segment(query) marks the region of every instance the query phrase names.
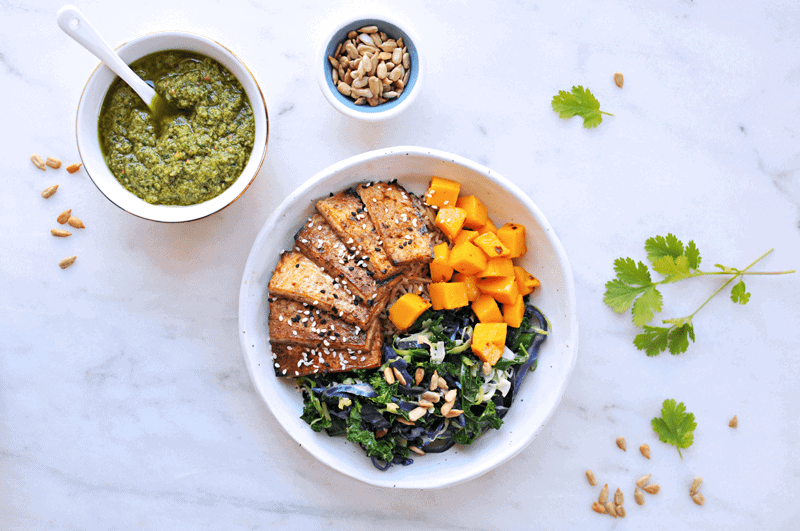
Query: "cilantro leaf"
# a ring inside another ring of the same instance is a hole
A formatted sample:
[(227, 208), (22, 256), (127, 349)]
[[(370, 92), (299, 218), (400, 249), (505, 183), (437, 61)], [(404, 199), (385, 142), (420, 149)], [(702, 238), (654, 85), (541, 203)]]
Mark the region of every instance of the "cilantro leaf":
[(665, 276), (665, 282), (674, 282), (685, 279), (692, 275), (687, 257), (682, 255), (676, 258), (667, 254), (653, 261), (653, 269), (657, 272)]
[(643, 350), (650, 357), (655, 356), (667, 349), (669, 328), (665, 327), (647, 326), (643, 326), (643, 332), (636, 335), (634, 339), (634, 344), (638, 350)]
[(689, 241), (684, 254), (688, 261), (689, 268), (696, 270), (698, 269), (701, 261), (699, 251), (693, 241)]
[(656, 313), (660, 312), (662, 308), (662, 296), (655, 286), (651, 285), (644, 290), (641, 296), (634, 302), (632, 312), (633, 321), (636, 326), (643, 326), (650, 322)]
[(743, 280), (741, 280), (736, 284), (734, 285), (731, 291), (731, 299), (734, 303), (738, 303), (744, 305), (749, 301), (751, 293), (746, 292), (745, 284)]
[(674, 325), (669, 327), (649, 326), (643, 326), (643, 332), (636, 335), (634, 339), (634, 344), (638, 350), (643, 350), (649, 356), (655, 356), (668, 349), (672, 355), (676, 355), (684, 352), (688, 349), (689, 343), (689, 338), (694, 343), (695, 337), (693, 326), (691, 319), (685, 318), (681, 319), (667, 320), (663, 322)]
[(674, 258), (678, 258), (684, 254), (684, 247), (682, 243), (677, 237), (670, 233), (666, 237), (660, 236), (656, 236), (648, 239), (645, 243), (645, 249), (649, 259), (652, 263), (665, 256), (670, 256)]
[(612, 114), (600, 111), (600, 103), (588, 89), (585, 89), (581, 86), (573, 86), (571, 92), (559, 91), (558, 95), (554, 96), (551, 105), (554, 111), (558, 113), (560, 118), (568, 119), (578, 115), (584, 118), (583, 127), (588, 128), (593, 128), (601, 123), (603, 114), (613, 116)]
[(614, 268), (617, 274), (617, 278), (606, 283), (606, 291), (604, 297), (604, 302), (613, 308), (617, 313), (621, 313), (629, 309), (637, 297), (653, 285), (647, 266), (641, 262), (636, 262), (629, 258), (618, 258), (614, 263)]
[(617, 278), (624, 283), (635, 286), (646, 286), (652, 283), (651, 277), (648, 269), (646, 265), (640, 261), (638, 263), (630, 258), (625, 259), (619, 258), (614, 261), (614, 269), (617, 274)]
[(686, 407), (682, 402), (678, 403), (673, 399), (667, 399), (662, 403), (661, 417), (653, 418), (651, 422), (653, 429), (659, 436), (660, 441), (676, 446), (682, 459), (681, 448), (689, 448), (693, 442), (693, 432), (697, 426), (693, 413), (686, 413)]
[(670, 319), (663, 321), (674, 325), (669, 329), (668, 338), (668, 347), (671, 354), (676, 355), (687, 351), (689, 344), (689, 338), (693, 343), (695, 340), (695, 335), (691, 317), (676, 319)]

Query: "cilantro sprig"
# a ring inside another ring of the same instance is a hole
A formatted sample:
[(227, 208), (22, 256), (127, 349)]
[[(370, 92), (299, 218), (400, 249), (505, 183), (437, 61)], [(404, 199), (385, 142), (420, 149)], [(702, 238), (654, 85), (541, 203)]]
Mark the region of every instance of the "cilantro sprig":
[(584, 120), (583, 127), (588, 128), (594, 128), (602, 122), (602, 115), (614, 116), (614, 115), (600, 110), (600, 103), (590, 91), (580, 86), (573, 86), (571, 92), (561, 91), (554, 97), (551, 103), (552, 109), (559, 114), (560, 118), (567, 119), (577, 116), (581, 116)]
[[(770, 275), (794, 273), (795, 270), (776, 272), (752, 272), (748, 270), (774, 250), (769, 250), (745, 268), (739, 269), (716, 264), (719, 271), (703, 271), (699, 269), (701, 261), (700, 253), (692, 240), (686, 246), (674, 235), (652, 237), (645, 242), (647, 257), (654, 271), (665, 277), (659, 281), (653, 281), (648, 266), (641, 261), (636, 261), (631, 258), (617, 258), (614, 263), (616, 278), (606, 283), (604, 302), (616, 312), (621, 314), (631, 308), (633, 324), (643, 330), (634, 337), (634, 345), (640, 350), (644, 350), (648, 356), (654, 356), (668, 349), (674, 355), (685, 352), (688, 348), (690, 340), (695, 341), (693, 318), (709, 301), (727, 286), (738, 279), (729, 296), (734, 303), (745, 304), (751, 299), (743, 280), (744, 275)], [(729, 279), (723, 284), (691, 314), (679, 318), (665, 319), (661, 322), (669, 326), (653, 326), (648, 324), (662, 310), (663, 298), (658, 286), (697, 277), (711, 275), (729, 275)]]
[(693, 432), (697, 426), (693, 413), (686, 413), (686, 408), (683, 402), (678, 403), (673, 399), (667, 399), (662, 403), (661, 417), (653, 418), (651, 422), (653, 429), (659, 436), (660, 441), (676, 446), (682, 460), (681, 448), (686, 449), (692, 445), (694, 437)]

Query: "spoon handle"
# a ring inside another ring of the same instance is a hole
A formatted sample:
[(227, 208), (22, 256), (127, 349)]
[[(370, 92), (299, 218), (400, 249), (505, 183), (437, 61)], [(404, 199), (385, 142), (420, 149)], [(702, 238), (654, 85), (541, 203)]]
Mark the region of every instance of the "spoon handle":
[(156, 92), (137, 75), (129, 67), (116, 53), (92, 26), (79, 9), (71, 5), (65, 5), (57, 12), (57, 21), (62, 30), (77, 42), (91, 52), (124, 81), (139, 95), (149, 107)]

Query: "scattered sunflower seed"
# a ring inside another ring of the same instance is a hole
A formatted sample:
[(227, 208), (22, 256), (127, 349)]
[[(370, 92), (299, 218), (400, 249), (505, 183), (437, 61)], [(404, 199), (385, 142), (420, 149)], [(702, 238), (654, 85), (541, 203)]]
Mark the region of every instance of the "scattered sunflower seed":
[(618, 447), (624, 451), (626, 451), (627, 447), (624, 437), (621, 436), (616, 439), (616, 443)]
[(66, 223), (75, 228), (83, 229), (85, 227), (82, 221), (76, 217), (70, 216), (67, 221), (68, 222)]
[(693, 481), (690, 488), (690, 496), (694, 496), (698, 491), (701, 484), (703, 480), (702, 477), (696, 477)]
[(590, 469), (586, 471), (586, 476), (588, 481), (591, 486), (596, 486), (597, 482), (596, 476), (595, 475), (591, 469)]
[(618, 488), (615, 493), (614, 497), (614, 501), (615, 505), (622, 505), (624, 502), (624, 497), (622, 491)]
[(614, 81), (616, 85), (620, 88), (623, 88), (624, 80), (623, 74), (618, 71), (614, 73)]
[(608, 492), (609, 494), (608, 484), (605, 484), (601, 491), (599, 496), (598, 498), (598, 502), (604, 505), (605, 505), (608, 499)]
[(638, 488), (635, 488), (634, 496), (635, 500), (638, 505), (644, 505), (645, 501), (645, 499), (644, 495), (641, 490), (637, 487)]
[(737, 428), (738, 426), (738, 419), (736, 415), (734, 415), (732, 419), (731, 419), (729, 423), (729, 427), (733, 428)]
[(38, 168), (43, 171), (46, 171), (45, 163), (43, 159), (37, 154), (33, 154), (30, 158), (30, 159), (34, 165)]
[(47, 188), (41, 192), (41, 196), (46, 199), (50, 197), (55, 194), (59, 186), (60, 185), (54, 185)]
[(652, 459), (651, 458), (650, 448), (649, 445), (645, 443), (640, 446), (640, 451), (642, 455), (648, 459)]
[(65, 230), (59, 229), (51, 229), (51, 233), (53, 236), (60, 237), (66, 237), (71, 236), (71, 233)]
[(644, 491), (650, 494), (658, 494), (660, 491), (660, 486), (656, 484), (649, 484), (642, 487)]
[(641, 488), (643, 488), (647, 483), (652, 474), (648, 474), (644, 476), (643, 476), (636, 481), (636, 485)]
[(626, 512), (623, 505), (618, 505), (615, 507), (617, 515), (621, 518), (623, 518), (626, 516)]
[(52, 157), (48, 156), (46, 159), (45, 164), (50, 167), (54, 169), (58, 169), (61, 167), (62, 163), (59, 159)]
[(608, 514), (610, 514), (612, 517), (617, 518), (617, 513), (615, 505), (611, 502), (610, 501), (605, 504), (605, 508)]
[(424, 368), (420, 367), (416, 369), (415, 374), (415, 385), (419, 385), (424, 378)]
[(76, 256), (72, 256), (63, 259), (59, 262), (59, 266), (63, 269), (65, 269), (70, 266), (74, 263), (77, 257)]
[(692, 500), (698, 505), (702, 506), (704, 504), (705, 500), (702, 494), (698, 492), (692, 496)]
[(57, 218), (57, 222), (63, 225), (63, 224), (68, 223), (67, 222), (71, 215), (71, 209), (70, 209), (63, 211)]
[(81, 163), (76, 163), (70, 165), (66, 167), (66, 171), (71, 174), (75, 173), (80, 170), (80, 169), (82, 165)]
[(591, 507), (595, 512), (602, 514), (606, 514), (607, 512), (604, 506), (597, 501), (594, 501)]

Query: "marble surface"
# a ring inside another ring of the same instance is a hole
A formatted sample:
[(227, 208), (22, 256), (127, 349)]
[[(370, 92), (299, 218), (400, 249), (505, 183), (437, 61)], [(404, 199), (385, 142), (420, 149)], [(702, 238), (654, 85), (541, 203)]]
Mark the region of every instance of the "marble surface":
[[(800, 267), (800, 6), (796, 1), (516, 2), (363, 2), (357, 10), (386, 10), (409, 21), (423, 39), (429, 74), (422, 94), (409, 111), (387, 123), (367, 125), (335, 113), (320, 93), (310, 69), (319, 36), (330, 21), (354, 13), (334, 2), (154, 1), (127, 3), (84, 1), (77, 5), (115, 46), (142, 33), (166, 29), (188, 30), (214, 37), (242, 57), (261, 82), (272, 124), (266, 160), (253, 186), (233, 206), (205, 220), (174, 226), (142, 221), (112, 206), (83, 172), (39, 171), (27, 159), (34, 152), (76, 163), (75, 114), (81, 90), (97, 61), (59, 30), (54, 20), (58, 2), (4, 0), (0, 2), (0, 88), (3, 126), (0, 252), (0, 529), (471, 529), (796, 529), (800, 508), (799, 357), (800, 275), (749, 278), (750, 303), (739, 307), (721, 294), (694, 317), (697, 340), (683, 355), (648, 358), (631, 345), (635, 331), (628, 316), (614, 314), (601, 300), (617, 256), (644, 258), (643, 240), (666, 231), (696, 242), (709, 269), (716, 263), (743, 267), (772, 247), (776, 250), (756, 267), (763, 272)], [(318, 463), (281, 430), (250, 382), (237, 337), (239, 285), (250, 246), (269, 214), (294, 187), (328, 165), (354, 154), (391, 145), (418, 145), (458, 153), (488, 166), (522, 187), (547, 216), (570, 257), (577, 290), (581, 336), (577, 365), (559, 408), (529, 447), (514, 459), (472, 482), (440, 490), (391, 491), (359, 483)], [(682, 453), (660, 442), (649, 426), (665, 398), (683, 400), (698, 422), (694, 445)], [(592, 89), (610, 116), (595, 130), (582, 129), (579, 119), (562, 120), (549, 108), (552, 95), (579, 83)], [(666, 287), (664, 318), (689, 313), (720, 284), (713, 277)], [(589, 510), (598, 492), (584, 478), (586, 468), (625, 493), (628, 518), (617, 521)], [(57, 214), (69, 207), (88, 227), (63, 240), (49, 236)], [(646, 472), (663, 488), (641, 508), (633, 502), (633, 482)], [(703, 476), (704, 507), (692, 504), (687, 491), (694, 476)], [(72, 253), (79, 259), (64, 271), (56, 263)], [(45, 201), (38, 193), (57, 183), (59, 193)], [(635, 449), (646, 442), (653, 450), (647, 462)], [(613, 85), (612, 73), (625, 73), (624, 90)], [(613, 444), (620, 434), (629, 442), (626, 454)], [(727, 427), (736, 413), (739, 429)]]

